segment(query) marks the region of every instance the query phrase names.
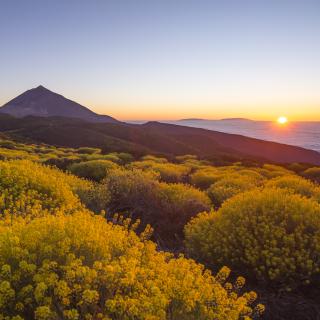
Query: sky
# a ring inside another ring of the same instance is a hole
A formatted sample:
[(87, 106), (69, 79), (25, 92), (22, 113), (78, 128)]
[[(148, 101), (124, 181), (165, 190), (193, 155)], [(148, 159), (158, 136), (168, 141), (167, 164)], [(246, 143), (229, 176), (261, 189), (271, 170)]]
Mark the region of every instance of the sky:
[(199, 118), (214, 119), (230, 117), (244, 117), (259, 120), (271, 120), (283, 115), (292, 120), (320, 120), (320, 0), (312, 0), (130, 0), (0, 0), (0, 106), (25, 90), (42, 85), (84, 105), (96, 112), (113, 116), (121, 120), (162, 120), (188, 118)]

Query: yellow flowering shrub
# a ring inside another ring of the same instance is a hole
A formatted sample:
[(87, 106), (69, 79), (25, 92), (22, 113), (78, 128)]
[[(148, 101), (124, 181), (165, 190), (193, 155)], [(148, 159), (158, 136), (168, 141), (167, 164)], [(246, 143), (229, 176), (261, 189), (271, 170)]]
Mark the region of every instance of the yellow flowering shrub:
[(280, 177), (274, 178), (266, 182), (266, 187), (272, 187), (276, 188), (287, 189), (287, 190), (301, 195), (309, 198), (312, 197), (319, 201), (320, 201), (320, 188), (315, 184), (308, 180), (303, 178), (296, 175), (288, 175)]
[(315, 201), (305, 198), (282, 189), (268, 189), (260, 190), (256, 189), (238, 195), (225, 202), (217, 212), (204, 213), (195, 218), (185, 227), (186, 243), (187, 250), (191, 255), (208, 264), (223, 265), (227, 262), (231, 267), (268, 285), (289, 290), (300, 285), (308, 283), (312, 280), (313, 275), (318, 274), (320, 270), (320, 205)]
[(90, 188), (90, 183), (71, 175), (66, 174), (59, 170), (26, 160), (5, 161), (0, 161), (0, 211), (2, 215), (35, 215), (42, 214), (47, 212), (52, 213), (56, 212), (62, 209), (69, 212), (81, 207), (80, 201), (76, 194), (80, 196), (86, 189)]
[(29, 153), (29, 152), (21, 150), (17, 150), (13, 149), (14, 150), (4, 148), (0, 148), (0, 160), (11, 160), (22, 159), (37, 160), (38, 158), (37, 156)]
[(228, 178), (232, 175), (235, 177), (239, 177), (239, 181), (243, 177), (248, 180), (249, 179), (255, 184), (259, 184), (265, 179), (264, 176), (259, 173), (256, 168), (249, 169), (239, 165), (235, 164), (236, 165), (219, 167), (211, 166), (202, 167), (191, 174), (190, 179), (190, 183), (202, 189), (208, 189), (212, 184), (216, 183), (222, 179)]
[(269, 179), (281, 176), (290, 175), (294, 174), (294, 172), (287, 169), (283, 167), (276, 165), (268, 164), (264, 164), (262, 168), (257, 168), (256, 171), (260, 173), (262, 175)]
[[(208, 164), (207, 161), (194, 159), (190, 158), (191, 159), (187, 159), (181, 162), (183, 165), (188, 167), (192, 170), (198, 170), (196, 169), (206, 168)], [(178, 159), (176, 160), (180, 162), (180, 160)]]
[(166, 162), (162, 162), (150, 160), (143, 161), (138, 161), (130, 163), (130, 167), (143, 170), (151, 170), (159, 173), (161, 180), (165, 182), (181, 182), (185, 181), (188, 175), (191, 170), (189, 167), (183, 165)]
[(220, 172), (214, 167), (208, 167), (204, 168), (201, 168), (197, 170), (192, 174), (190, 176), (190, 183), (195, 186), (202, 189), (207, 189), (211, 185), (219, 180), (220, 176)]
[(1, 222), (0, 227), (0, 319), (28, 319), (45, 320), (64, 319), (68, 320), (87, 319), (164, 319), (199, 320), (251, 319), (261, 313), (265, 307), (257, 305), (254, 309), (250, 307), (257, 295), (253, 292), (241, 294), (240, 291), (244, 284), (244, 279), (240, 276), (233, 285), (226, 282), (230, 271), (226, 266), (215, 276), (198, 264), (181, 256), (178, 259), (167, 253), (157, 251), (154, 243), (140, 239), (129, 227), (125, 228), (108, 222), (101, 216), (93, 216), (86, 212), (77, 212), (72, 215), (48, 216), (33, 219), (27, 224), (23, 218), (16, 219), (12, 225)]
[(226, 200), (242, 192), (249, 190), (258, 186), (258, 181), (254, 175), (236, 174), (226, 174), (216, 182), (208, 188), (207, 193), (215, 207), (219, 207)]
[(75, 175), (82, 178), (91, 179), (97, 181), (99, 181), (103, 179), (107, 175), (107, 171), (111, 169), (117, 168), (118, 166), (117, 164), (111, 161), (107, 160), (93, 160), (89, 161), (86, 161), (78, 163), (71, 164), (68, 168), (69, 171)]

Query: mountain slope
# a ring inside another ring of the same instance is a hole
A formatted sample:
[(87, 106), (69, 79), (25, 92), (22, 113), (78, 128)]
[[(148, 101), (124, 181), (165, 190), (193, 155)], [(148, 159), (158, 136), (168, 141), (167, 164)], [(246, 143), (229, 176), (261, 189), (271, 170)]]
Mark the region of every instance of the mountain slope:
[(116, 122), (118, 121), (109, 116), (96, 114), (87, 108), (77, 103), (49, 90), (42, 86), (38, 86), (38, 87), (25, 92), (13, 99), (0, 108), (0, 112), (9, 114), (13, 116), (21, 118), (30, 115), (42, 117), (48, 117), (57, 116), (73, 118), (77, 118), (92, 122)]
[(236, 160), (247, 159), (265, 160), (277, 163), (303, 162), (320, 165), (320, 153), (302, 148), (250, 138), (238, 135), (217, 132), (208, 130), (154, 122), (150, 122), (142, 125), (137, 125), (122, 123), (91, 123), (76, 119), (53, 117), (37, 117), (29, 116), (21, 119), (2, 114), (0, 118), (0, 132), (4, 132), (12, 137), (51, 144), (59, 146), (74, 147), (88, 146), (101, 148), (105, 151), (129, 152), (136, 155), (151, 154), (162, 154), (170, 156), (189, 154), (195, 154), (202, 158), (212, 159), (227, 158)]

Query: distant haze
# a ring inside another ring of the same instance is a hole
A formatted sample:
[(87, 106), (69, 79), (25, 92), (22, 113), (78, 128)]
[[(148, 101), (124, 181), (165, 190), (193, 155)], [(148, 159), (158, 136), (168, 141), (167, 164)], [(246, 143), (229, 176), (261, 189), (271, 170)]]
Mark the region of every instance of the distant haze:
[(170, 121), (169, 123), (217, 131), (235, 134), (238, 134), (254, 138), (303, 147), (303, 148), (310, 149), (320, 152), (320, 122), (291, 122), (285, 126), (280, 126), (276, 123), (267, 121), (252, 121), (244, 119), (226, 119), (221, 121), (205, 120), (194, 120), (176, 121), (178, 122)]
[(0, 53), (0, 106), (20, 93), (41, 84), (74, 100), (100, 114), (106, 114), (119, 119), (169, 119), (196, 118), (215, 119), (239, 117), (260, 120), (273, 120), (282, 115), (287, 116), (291, 120), (320, 120), (320, 0), (271, 0), (267, 1), (247, 0), (187, 0), (163, 0), (159, 1), (141, 0), (92, 0), (57, 0), (53, 1), (33, 0), (25, 1), (5, 0), (1, 2), (0, 19), (0, 36), (2, 45)]

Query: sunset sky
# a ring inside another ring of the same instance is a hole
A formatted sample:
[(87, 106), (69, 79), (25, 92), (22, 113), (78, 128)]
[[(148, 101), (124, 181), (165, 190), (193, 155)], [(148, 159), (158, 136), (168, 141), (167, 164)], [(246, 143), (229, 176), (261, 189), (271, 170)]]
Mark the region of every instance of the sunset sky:
[(41, 84), (100, 113), (111, 115), (119, 119), (174, 119), (195, 117), (212, 119), (230, 117), (242, 117), (267, 120), (283, 115), (292, 120), (320, 120), (320, 0), (268, 0), (207, 0), (144, 0), (90, 0), (0, 0), (0, 105), (26, 90)]

